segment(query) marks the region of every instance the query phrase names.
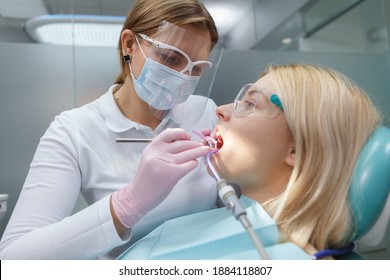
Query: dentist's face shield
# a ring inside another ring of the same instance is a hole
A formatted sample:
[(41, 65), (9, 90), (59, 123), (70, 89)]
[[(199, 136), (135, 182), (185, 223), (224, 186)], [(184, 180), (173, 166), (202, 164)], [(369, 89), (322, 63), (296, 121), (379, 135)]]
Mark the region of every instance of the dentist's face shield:
[[(199, 121), (203, 114), (211, 90), (222, 53), (223, 48), (209, 40), (209, 33), (205, 31), (201, 32), (203, 36), (193, 32), (186, 28), (171, 24), (167, 22), (163, 22), (160, 26), (158, 31), (154, 35), (150, 36), (143, 34), (137, 34), (136, 39), (145, 58), (145, 63), (138, 78), (132, 74), (135, 89), (140, 98), (146, 102), (155, 116), (161, 119), (168, 115), (175, 120), (179, 122), (185, 117), (186, 123), (193, 124)], [(188, 99), (191, 94), (193, 99), (197, 100), (193, 103), (196, 107), (190, 107), (184, 103)], [(191, 110), (190, 114), (187, 109)]]

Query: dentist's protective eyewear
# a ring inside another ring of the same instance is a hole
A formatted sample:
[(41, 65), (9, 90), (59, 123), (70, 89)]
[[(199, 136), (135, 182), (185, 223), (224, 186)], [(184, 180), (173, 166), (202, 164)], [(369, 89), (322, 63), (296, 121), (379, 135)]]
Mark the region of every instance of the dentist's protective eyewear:
[(202, 72), (207, 68), (211, 68), (213, 65), (210, 61), (204, 60), (195, 61), (193, 62), (187, 54), (181, 50), (173, 46), (163, 43), (151, 38), (144, 34), (138, 34), (142, 39), (150, 43), (153, 47), (149, 53), (149, 57), (155, 61), (181, 73), (183, 73), (192, 76), (201, 76)]

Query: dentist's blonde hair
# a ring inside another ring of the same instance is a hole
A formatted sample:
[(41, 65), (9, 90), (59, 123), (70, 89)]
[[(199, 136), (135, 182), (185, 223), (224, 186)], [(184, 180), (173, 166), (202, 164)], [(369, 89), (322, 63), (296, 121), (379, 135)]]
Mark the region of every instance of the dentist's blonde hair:
[(366, 93), (347, 77), (337, 71), (312, 65), (293, 64), (289, 65), (269, 66), (263, 74), (270, 73), (274, 82), (273, 86), (280, 97), (288, 124), (294, 140), (296, 157), (293, 171), (287, 186), (282, 195), (264, 205), (286, 234), (288, 238), (303, 248), (314, 247), (314, 250), (342, 247), (353, 232), (352, 220), (347, 197), (353, 170), (360, 151), (368, 138), (381, 121), (380, 113), (375, 107)]
[[(156, 34), (162, 21), (167, 21), (178, 26), (187, 25), (194, 25), (207, 30), (210, 34), (210, 38), (212, 42), (217, 43), (219, 38), (216, 26), (213, 19), (202, 3), (198, 0), (137, 0), (129, 11), (125, 20), (121, 33), (124, 30), (129, 29), (136, 33), (142, 33), (149, 36)], [(122, 46), (120, 38), (119, 40), (118, 47), (121, 66), (121, 72), (113, 83), (118, 84), (124, 83), (129, 71), (122, 57)]]

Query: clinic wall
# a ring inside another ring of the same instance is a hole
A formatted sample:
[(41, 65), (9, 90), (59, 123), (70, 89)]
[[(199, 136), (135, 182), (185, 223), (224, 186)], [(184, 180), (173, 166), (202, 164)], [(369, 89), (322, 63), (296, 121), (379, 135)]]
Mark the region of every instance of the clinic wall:
[[(0, 43), (0, 144), (0, 194), (8, 194), (9, 196), (6, 215), (0, 223), (0, 237), (2, 236), (6, 225), (20, 193), (36, 148), (40, 138), (56, 115), (63, 111), (82, 105), (96, 98), (105, 92), (111, 84), (119, 71), (117, 53), (114, 48), (94, 48), (44, 45), (36, 44)], [(75, 207), (80, 208), (84, 205), (81, 199)]]
[[(56, 115), (65, 110), (80, 106), (98, 97), (106, 91), (119, 72), (119, 59), (115, 48), (67, 47), (33, 44), (4, 43), (0, 45), (0, 143), (0, 193), (9, 194), (8, 211), (1, 223), (0, 236), (2, 235), (19, 195), (28, 171), (29, 166), (40, 138)], [(363, 54), (311, 53), (289, 52), (241, 51), (225, 50), (215, 81), (211, 95), (218, 105), (230, 103), (243, 84), (257, 80), (259, 74), (268, 63), (305, 62), (329, 66), (341, 71), (355, 80), (368, 91), (384, 113), (390, 112), (390, 58), (389, 54)], [(75, 207), (79, 209), (85, 205), (81, 199)]]
[[(278, 0), (253, 0), (252, 2), (253, 6), (249, 7), (236, 23), (232, 27), (226, 35), (226, 38), (222, 38), (226, 47), (235, 50), (246, 50), (254, 48), (256, 44), (266, 38), (268, 34), (280, 25), (291, 16), (291, 11), (296, 11), (310, 1), (308, 0), (296, 0), (292, 1)], [(246, 2), (246, 0), (241, 0), (242, 2)]]
[(1, 235), (15, 204), (27, 173), (29, 165), (40, 137), (55, 114), (64, 109), (72, 108), (74, 104), (72, 90), (73, 79), (71, 62), (72, 58), (71, 50), (66, 48), (57, 48), (58, 52), (51, 52), (45, 46), (1, 43), (0, 48), (0, 88), (0, 159), (1, 163), (0, 174), (0, 193), (9, 195), (7, 211), (5, 216), (1, 223)]

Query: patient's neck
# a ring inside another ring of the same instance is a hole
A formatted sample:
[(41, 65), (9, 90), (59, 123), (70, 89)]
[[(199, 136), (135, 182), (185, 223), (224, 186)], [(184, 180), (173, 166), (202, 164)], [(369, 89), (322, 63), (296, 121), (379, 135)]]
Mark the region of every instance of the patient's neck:
[(276, 197), (283, 193), (289, 181), (291, 174), (292, 170), (293, 169), (289, 168), (284, 170), (284, 172), (279, 172), (277, 176), (273, 176), (272, 179), (263, 181), (264, 182), (251, 186), (241, 186), (243, 195), (244, 195), (256, 201), (261, 204), (271, 200)]

